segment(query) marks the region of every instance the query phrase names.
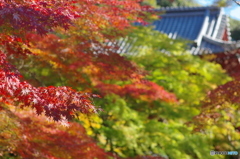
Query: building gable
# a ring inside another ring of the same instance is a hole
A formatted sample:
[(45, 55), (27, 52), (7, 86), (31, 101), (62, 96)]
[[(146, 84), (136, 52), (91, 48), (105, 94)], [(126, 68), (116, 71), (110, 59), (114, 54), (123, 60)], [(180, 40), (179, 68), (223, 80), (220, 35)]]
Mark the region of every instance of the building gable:
[(174, 39), (179, 38), (190, 40), (194, 42), (194, 44), (190, 45), (190, 50), (193, 54), (214, 53), (227, 51), (230, 49), (234, 49), (237, 47), (237, 43), (231, 41), (229, 26), (227, 16), (223, 13), (223, 9), (218, 7), (181, 7), (173, 8), (162, 8), (158, 10), (165, 13), (161, 15), (161, 19), (155, 21), (153, 24), (156, 30), (168, 34), (169, 37)]

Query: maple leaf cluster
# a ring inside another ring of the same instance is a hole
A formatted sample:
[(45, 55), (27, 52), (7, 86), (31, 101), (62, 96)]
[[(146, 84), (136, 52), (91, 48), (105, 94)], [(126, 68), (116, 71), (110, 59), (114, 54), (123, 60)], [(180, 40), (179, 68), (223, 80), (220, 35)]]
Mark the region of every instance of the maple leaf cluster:
[[(51, 121), (43, 115), (36, 115), (32, 110), (17, 111), (8, 110), (1, 113), (0, 117), (5, 123), (1, 125), (0, 140), (1, 145), (0, 152), (1, 152), (0, 156), (11, 154), (13, 156), (24, 158), (52, 158), (56, 159), (73, 158), (79, 158), (79, 156), (87, 159), (96, 158), (101, 159), (105, 159), (112, 155), (105, 152), (102, 148), (98, 147), (94, 140), (87, 136), (84, 128), (79, 124), (74, 122), (66, 123), (69, 127), (65, 127), (58, 123)], [(6, 126), (5, 128), (1, 126)]]
[[(239, 76), (239, 71), (238, 71), (240, 68), (239, 60), (240, 49), (236, 49), (236, 50), (229, 51), (221, 53), (219, 53), (213, 56), (214, 57), (209, 57), (209, 60), (212, 62), (215, 62), (221, 65), (224, 70), (226, 70), (226, 71), (231, 77), (236, 78), (234, 77), (238, 78)], [(207, 56), (203, 56), (203, 57), (208, 58)]]
[[(16, 62), (18, 56), (38, 56), (37, 60), (43, 63), (47, 61), (55, 65), (68, 75), (69, 69), (71, 73), (77, 70), (81, 67), (86, 67), (82, 73), (90, 75), (91, 80), (97, 85), (101, 80), (116, 79), (129, 79), (134, 72), (139, 69), (126, 59), (115, 53), (105, 45), (101, 45), (101, 40), (94, 39), (90, 40), (84, 35), (76, 34), (70, 31), (66, 34), (72, 38), (64, 40), (52, 34), (44, 37), (36, 34), (43, 35), (53, 31), (54, 28), (61, 27), (67, 30), (72, 23), (77, 30), (83, 31), (100, 33), (108, 39), (115, 38), (117, 36), (111, 36), (106, 28), (111, 26), (111, 29), (120, 30), (131, 27), (133, 22), (139, 19), (139, 14), (149, 9), (140, 6), (138, 0), (130, 1), (103, 0), (93, 1), (86, 0), (80, 1), (74, 1), (64, 0), (60, 1), (50, 0), (43, 1), (35, 0), (28, 1), (10, 0), (2, 0), (0, 3), (0, 26), (6, 34), (2, 33), (0, 39), (2, 51), (0, 55), (1, 65), (0, 75), (1, 81), (1, 101), (6, 103), (17, 104), (23, 107), (28, 106), (35, 108), (38, 114), (44, 113), (55, 120), (61, 120), (62, 118), (71, 119), (75, 111), (79, 111), (83, 113), (97, 112), (91, 102), (91, 95), (80, 93), (66, 86), (58, 87), (39, 87), (33, 86), (26, 81), (21, 81), (21, 76), (17, 68), (10, 64), (9, 61)], [(72, 41), (78, 38), (78, 43), (71, 45), (68, 41)], [(80, 78), (77, 75), (74, 79)], [(76, 73), (71, 74), (75, 77)], [(67, 61), (62, 59), (69, 59)]]
[(129, 95), (133, 97), (133, 98), (140, 99), (144, 101), (148, 101), (149, 102), (157, 100), (168, 102), (177, 102), (176, 96), (173, 94), (168, 92), (162, 87), (153, 82), (146, 80), (142, 80), (121, 86), (112, 84), (109, 84), (99, 83), (96, 87), (100, 89), (103, 96), (104, 95), (112, 93), (117, 94), (121, 96), (125, 96)]
[(19, 31), (32, 31), (36, 32), (40, 34), (45, 34), (54, 30), (52, 29), (59, 26), (68, 29), (71, 24), (73, 19), (79, 17), (78, 13), (72, 9), (73, 5), (73, 1), (64, 0), (60, 1), (50, 0), (41, 1), (37, 0), (24, 1), (12, 0), (0, 0), (0, 26), (6, 29), (10, 29)]
[(79, 111), (85, 113), (87, 113), (95, 110), (89, 99), (90, 97), (89, 95), (80, 93), (73, 90), (67, 87), (39, 87), (37, 88), (32, 86), (26, 82), (21, 82), (19, 79), (19, 75), (13, 72), (6, 71), (10, 66), (4, 63), (4, 54), (0, 54), (2, 58), (0, 60), (2, 66), (5, 65), (5, 68), (0, 70), (0, 86), (1, 102), (8, 101), (10, 97), (14, 101), (20, 102), (21, 107), (29, 106), (34, 107), (39, 115), (44, 111), (46, 116), (53, 117), (54, 120), (59, 120), (63, 117), (68, 118), (66, 119), (71, 119), (74, 111)]
[[(238, 60), (240, 50), (236, 48), (236, 50), (220, 53), (217, 54), (211, 57), (205, 56), (202, 57), (208, 59), (212, 62), (215, 62), (221, 65), (224, 70), (232, 77), (232, 80), (224, 84), (219, 86), (213, 90), (209, 91), (205, 99), (202, 103), (201, 113), (199, 115), (195, 116), (193, 122), (196, 126), (195, 131), (199, 131), (205, 128), (209, 123), (213, 124), (218, 122), (224, 119), (229, 118), (228, 122), (229, 121), (233, 120), (234, 116), (238, 114), (239, 112), (239, 105), (240, 101), (239, 94), (240, 85), (239, 78), (240, 80), (239, 68), (240, 70), (239, 58)], [(235, 125), (235, 128), (239, 126), (233, 122), (231, 124)], [(236, 114), (232, 113), (232, 108)], [(225, 117), (223, 116), (226, 115)]]

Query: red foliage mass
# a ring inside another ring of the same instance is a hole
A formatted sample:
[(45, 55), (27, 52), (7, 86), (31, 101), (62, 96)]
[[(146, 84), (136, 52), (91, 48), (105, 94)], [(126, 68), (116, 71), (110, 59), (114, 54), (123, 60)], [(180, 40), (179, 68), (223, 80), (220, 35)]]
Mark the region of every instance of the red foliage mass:
[(221, 68), (225, 69), (230, 76), (235, 77), (240, 76), (240, 65), (239, 61), (240, 53), (240, 49), (238, 49), (231, 51), (222, 53), (218, 53), (214, 56), (217, 56), (210, 61), (218, 63), (223, 67)]
[[(97, 145), (94, 140), (87, 136), (84, 128), (80, 124), (72, 122), (68, 123), (67, 127), (62, 126), (57, 123), (50, 122), (43, 116), (38, 116), (34, 114), (29, 111), (22, 111), (15, 114), (12, 113), (10, 114), (12, 118), (13, 123), (16, 118), (16, 122), (15, 133), (17, 136), (13, 137), (8, 136), (8, 140), (13, 142), (12, 146), (12, 153), (23, 158), (30, 159), (30, 158), (39, 159), (45, 158), (52, 159), (80, 158), (89, 159), (97, 158), (100, 159), (106, 159), (111, 155), (107, 153)], [(0, 134), (1, 137), (4, 137), (3, 134)], [(10, 127), (7, 128), (10, 129)]]
[(16, 29), (18, 31), (35, 31), (40, 34), (45, 34), (51, 31), (55, 27), (60, 26), (66, 29), (68, 29), (73, 19), (80, 16), (73, 9), (72, 11), (73, 4), (71, 1), (65, 0), (60, 1), (50, 0), (41, 1), (37, 0), (30, 0), (26, 1), (12, 0), (7, 1), (5, 0), (0, 0), (0, 15), (1, 13), (0, 21), (0, 25), (8, 26), (12, 29)]
[[(27, 106), (35, 108), (38, 114), (44, 113), (55, 120), (59, 120), (63, 118), (71, 119), (73, 112), (78, 111), (85, 113), (96, 112), (96, 110), (91, 103), (90, 95), (75, 91), (68, 87), (35, 87), (25, 81), (21, 81), (19, 72), (8, 61), (7, 56), (12, 55), (16, 58), (19, 55), (25, 55), (32, 54), (28, 47), (40, 49), (46, 53), (41, 57), (43, 61), (51, 60), (63, 67), (62, 72), (68, 74), (69, 68), (72, 69), (73, 75), (77, 74), (80, 67), (86, 67), (91, 65), (87, 74), (90, 75), (91, 81), (97, 83), (102, 80), (107, 80), (112, 79), (119, 80), (127, 80), (131, 78), (132, 74), (138, 74), (139, 69), (130, 62), (96, 40), (85, 36), (77, 35), (67, 42), (53, 35), (45, 38), (32, 34), (26, 38), (32, 43), (28, 43), (16, 36), (9, 36), (2, 34), (0, 41), (4, 49), (0, 54), (1, 67), (0, 72), (0, 89), (1, 101), (19, 103), (22, 107)], [(111, 0), (84, 0), (74, 1), (64, 0), (60, 1), (50, 0), (43, 1), (35, 0), (26, 1), (24, 0), (11, 0), (7, 1), (1, 0), (0, 3), (0, 24), (7, 33), (11, 33), (17, 35), (24, 35), (25, 40), (25, 33), (34, 32), (42, 35), (51, 32), (53, 28), (60, 27), (67, 29), (72, 23), (75, 18), (81, 17), (78, 29), (84, 30), (88, 33), (93, 32), (101, 33), (108, 38), (112, 38), (117, 37), (109, 34), (105, 28), (108, 26), (115, 30), (120, 30), (131, 27), (132, 22), (138, 20), (139, 16), (144, 17), (142, 13), (151, 8), (141, 7), (138, 0), (125, 1)], [(149, 94), (149, 98), (157, 99), (160, 93), (166, 101), (167, 97), (166, 94), (162, 88), (148, 82), (145, 86), (136, 86), (140, 84), (134, 83), (123, 88), (125, 92), (132, 92), (133, 97), (137, 97), (141, 94)], [(81, 44), (71, 45), (74, 38), (83, 40)], [(72, 77), (73, 81), (80, 76)], [(65, 58), (69, 61), (61, 60)], [(87, 72), (79, 72), (85, 74)], [(51, 54), (56, 56), (49, 56)]]
[(59, 120), (62, 118), (72, 119), (72, 112), (79, 111), (85, 113), (95, 112), (96, 110), (89, 99), (90, 99), (90, 95), (81, 93), (82, 92), (77, 92), (70, 88), (66, 87), (34, 87), (26, 82), (22, 82), (19, 80), (20, 76), (19, 74), (11, 71), (12, 66), (6, 62), (6, 55), (0, 52), (0, 63), (1, 67), (0, 72), (0, 93), (2, 102), (9, 102), (9, 98), (13, 102), (17, 102), (24, 107), (25, 106), (30, 106), (36, 109), (37, 113), (40, 114), (43, 112), (48, 116), (53, 118), (55, 120)]
[(150, 101), (159, 100), (167, 102), (177, 102), (176, 96), (173, 94), (168, 92), (162, 87), (150, 81), (144, 80), (140, 80), (139, 82), (135, 82), (121, 86), (112, 84), (106, 84), (102, 83), (98, 85), (97, 86), (97, 87), (101, 92), (104, 95), (111, 93), (117, 94), (121, 96), (124, 96), (129, 95), (135, 98), (139, 98), (146, 101)]
[(216, 57), (210, 61), (213, 61), (219, 63), (222, 67), (222, 68), (226, 70), (226, 71), (230, 76), (234, 78), (233, 81), (231, 81), (225, 84), (220, 86), (214, 90), (210, 92), (209, 92), (208, 96), (209, 100), (205, 101), (204, 107), (214, 106), (221, 105), (225, 102), (233, 103), (238, 104), (240, 103), (239, 93), (240, 83), (239, 81), (240, 77), (240, 64), (239, 59), (240, 53), (240, 49), (239, 49), (228, 52), (220, 53), (219, 53), (215, 55)]
[(238, 105), (238, 109), (239, 109), (240, 99), (239, 97), (240, 93), (239, 94), (240, 86), (240, 64), (239, 60), (240, 52), (240, 48), (235, 50), (222, 53), (218, 53), (214, 55), (215, 57), (210, 61), (214, 62), (219, 63), (233, 79), (232, 81), (226, 83), (226, 84), (219, 86), (215, 89), (209, 92), (206, 98), (202, 103), (202, 110), (200, 114), (195, 117), (194, 118), (193, 122), (197, 125), (196, 131), (198, 131), (207, 124), (208, 121), (213, 119), (215, 121), (223, 116), (220, 114), (220, 110), (223, 111), (227, 112), (227, 108), (224, 106), (228, 103)]

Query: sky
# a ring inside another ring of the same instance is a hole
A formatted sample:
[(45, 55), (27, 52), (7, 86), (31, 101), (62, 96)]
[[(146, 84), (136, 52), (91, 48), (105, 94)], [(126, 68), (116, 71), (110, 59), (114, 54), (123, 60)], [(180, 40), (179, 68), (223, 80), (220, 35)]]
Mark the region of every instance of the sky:
[[(234, 19), (240, 20), (240, 6), (234, 3), (232, 4), (234, 5), (224, 8), (225, 13), (229, 16)], [(214, 0), (194, 0), (197, 2), (202, 5), (206, 6), (211, 5)]]

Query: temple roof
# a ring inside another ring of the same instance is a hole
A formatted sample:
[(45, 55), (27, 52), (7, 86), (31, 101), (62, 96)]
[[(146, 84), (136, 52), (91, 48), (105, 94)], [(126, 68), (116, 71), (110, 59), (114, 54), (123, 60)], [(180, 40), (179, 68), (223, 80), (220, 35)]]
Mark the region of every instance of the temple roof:
[(231, 41), (230, 31), (229, 27), (228, 18), (224, 13), (222, 8), (216, 7), (179, 7), (175, 8), (162, 8), (158, 10), (165, 13), (162, 14), (160, 19), (153, 22), (155, 29), (161, 32), (168, 34), (169, 37), (174, 39), (179, 38), (190, 40), (194, 42), (190, 47), (191, 54), (215, 53), (227, 51), (238, 48), (239, 43)]

